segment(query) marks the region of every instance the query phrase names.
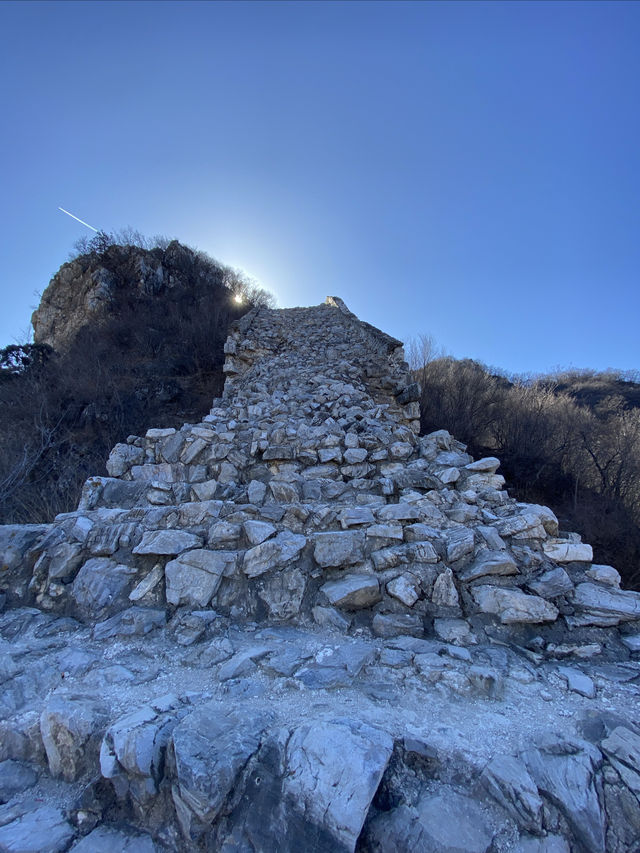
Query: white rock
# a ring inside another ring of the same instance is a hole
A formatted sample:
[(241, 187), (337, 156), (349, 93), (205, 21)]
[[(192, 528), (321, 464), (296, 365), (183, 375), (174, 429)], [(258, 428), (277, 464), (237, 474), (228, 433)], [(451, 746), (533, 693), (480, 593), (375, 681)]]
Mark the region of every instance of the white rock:
[(594, 564), (586, 571), (586, 575), (595, 581), (602, 584), (616, 588), (620, 588), (621, 577), (617, 570), (613, 567), (608, 565), (599, 565)]
[(411, 608), (419, 598), (419, 588), (415, 577), (410, 574), (403, 574), (386, 584), (387, 592), (407, 606)]
[(205, 607), (216, 592), (224, 575), (232, 572), (236, 565), (237, 555), (232, 551), (212, 551), (204, 549), (196, 549), (185, 553), (176, 559), (169, 562), (165, 567), (166, 597), (169, 604)]
[(544, 553), (549, 557), (557, 562), (563, 563), (576, 561), (577, 562), (591, 562), (593, 558), (592, 546), (584, 543), (573, 543), (557, 541), (546, 541), (543, 546)]
[(554, 605), (537, 596), (527, 595), (519, 590), (486, 585), (471, 588), (472, 594), (481, 611), (498, 615), (503, 624), (524, 623), (536, 623), (556, 620), (560, 613)]

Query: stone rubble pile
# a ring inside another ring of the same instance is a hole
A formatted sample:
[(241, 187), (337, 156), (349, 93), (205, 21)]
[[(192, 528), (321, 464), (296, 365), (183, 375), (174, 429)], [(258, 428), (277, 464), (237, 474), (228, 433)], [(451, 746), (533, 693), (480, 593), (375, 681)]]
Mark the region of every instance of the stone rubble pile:
[(436, 851), (550, 853), (640, 850), (640, 730), (637, 726), (640, 637), (640, 593), (622, 590), (615, 568), (593, 564), (592, 550), (575, 534), (562, 532), (551, 509), (510, 499), (496, 458), (474, 459), (445, 430), (419, 437), (419, 388), (411, 379), (400, 342), (359, 320), (335, 296), (316, 308), (252, 311), (234, 325), (226, 345), (225, 391), (202, 423), (130, 437), (110, 453), (107, 476), (88, 479), (77, 512), (60, 515), (53, 524), (0, 527), (1, 580), (6, 611), (1, 617), (0, 851), (201, 850)]

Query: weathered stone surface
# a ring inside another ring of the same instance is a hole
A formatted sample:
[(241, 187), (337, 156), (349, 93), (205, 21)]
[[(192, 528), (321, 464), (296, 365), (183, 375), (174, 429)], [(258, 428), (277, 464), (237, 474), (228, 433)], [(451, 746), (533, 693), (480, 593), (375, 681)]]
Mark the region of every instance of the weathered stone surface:
[(276, 528), (270, 523), (252, 520), (245, 522), (243, 526), (247, 539), (252, 546), (258, 545), (268, 539), (276, 533)]
[[(305, 820), (324, 828), (336, 842), (336, 848), (353, 852), (370, 805), (393, 750), (393, 741), (388, 734), (358, 721), (346, 719), (305, 725), (295, 730), (287, 745), (284, 793), (292, 798), (295, 809), (305, 814)], [(344, 756), (349, 756), (349, 762), (344, 761)]]
[(0, 803), (4, 803), (13, 798), (16, 794), (21, 793), (34, 786), (38, 778), (38, 774), (33, 767), (13, 760), (4, 760), (0, 762)]
[(400, 601), (408, 607), (412, 607), (419, 598), (420, 592), (417, 580), (413, 575), (405, 573), (395, 578), (386, 585), (387, 592), (393, 597)]
[(474, 536), (473, 531), (465, 527), (458, 527), (446, 532), (446, 558), (448, 562), (455, 562), (467, 556), (474, 551)]
[(568, 689), (588, 698), (594, 698), (596, 695), (596, 689), (593, 681), (589, 676), (577, 669), (570, 667), (558, 667), (558, 673), (566, 680)]
[(135, 569), (126, 565), (118, 564), (113, 560), (106, 558), (92, 558), (85, 562), (77, 574), (72, 586), (72, 595), (82, 616), (98, 619), (114, 612), (126, 605), (128, 592), (136, 573)]
[(101, 640), (117, 637), (145, 636), (155, 629), (164, 626), (166, 622), (166, 614), (165, 609), (140, 607), (133, 606), (118, 613), (108, 619), (95, 625), (93, 632), (94, 639)]
[(415, 807), (403, 805), (374, 819), (369, 830), (371, 849), (377, 853), (388, 851), (423, 851), (431, 853), (487, 853), (492, 842), (493, 834), (479, 805), (469, 798), (452, 791), (444, 791), (443, 793), (423, 796)]
[(61, 853), (67, 849), (75, 834), (74, 829), (65, 818), (61, 810), (48, 806), (42, 806), (11, 822), (0, 827), (0, 850), (4, 853)]
[(599, 583), (616, 588), (620, 588), (621, 577), (617, 570), (611, 566), (605, 565), (597, 565), (593, 564), (586, 572), (587, 577)]
[(9, 604), (18, 605), (25, 602), (28, 597), (28, 585), (31, 579), (35, 560), (35, 556), (27, 556), (36, 543), (51, 529), (48, 525), (0, 525), (0, 587), (6, 591), (7, 600)]
[(416, 614), (405, 613), (401, 614), (382, 614), (378, 613), (373, 617), (372, 624), (372, 631), (376, 636), (385, 637), (391, 637), (404, 635), (420, 637), (424, 635), (424, 626), (422, 618)]
[(306, 587), (306, 579), (303, 573), (296, 569), (288, 569), (261, 580), (258, 586), (258, 595), (267, 605), (269, 616), (276, 619), (289, 619), (299, 614)]
[(513, 575), (518, 573), (518, 569), (514, 559), (508, 551), (492, 551), (486, 550), (481, 552), (470, 566), (460, 572), (459, 577), (461, 580), (469, 582), (485, 575)]
[(570, 593), (574, 589), (574, 585), (566, 571), (561, 567), (557, 567), (544, 573), (535, 579), (528, 582), (527, 587), (538, 595), (544, 598), (552, 598)]
[(459, 602), (459, 596), (451, 569), (449, 567), (439, 574), (434, 583), (432, 594), (432, 602), (436, 605), (449, 608), (458, 606)]
[(538, 793), (537, 787), (526, 768), (525, 764), (514, 756), (498, 755), (493, 758), (485, 768), (481, 776), (481, 782), (487, 790), (496, 800), (513, 818), (519, 826), (534, 833), (540, 833), (542, 829), (542, 813), (543, 803)]
[(265, 714), (249, 714), (211, 702), (194, 711), (175, 727), (171, 736), (170, 775), (173, 781), (172, 794), (185, 839), (196, 837), (212, 824), (231, 792), (239, 774), (250, 758), (258, 750), (263, 732), (271, 717)]
[[(618, 590), (586, 582), (578, 585), (575, 590), (573, 601), (575, 607), (594, 617), (601, 617), (607, 624), (614, 625), (622, 621), (634, 620), (640, 618), (640, 593), (636, 592)], [(593, 624), (603, 624), (597, 621)]]
[(541, 793), (549, 797), (556, 807), (562, 812), (580, 844), (590, 853), (605, 853), (605, 818), (602, 812), (596, 786), (595, 774), (601, 762), (601, 753), (586, 741), (569, 741), (550, 736), (543, 738), (538, 749), (526, 750), (522, 756), (532, 777)]
[[(545, 507), (515, 502), (506, 492), (494, 458), (475, 461), (444, 429), (418, 439), (420, 408), (404, 394), (412, 379), (400, 343), (354, 318), (338, 298), (311, 309), (251, 310), (230, 328), (225, 391), (201, 423), (129, 437), (111, 456), (110, 476), (87, 481), (79, 512), (63, 514), (11, 552), (9, 575), (0, 563), (0, 759), (63, 767), (75, 785), (40, 777), (38, 795), (68, 806), (83, 849), (153, 849), (153, 842), (121, 821), (147, 829), (166, 853), (188, 850), (385, 853), (395, 851), (566, 853), (570, 850), (628, 853), (640, 837), (640, 770), (632, 710), (636, 698), (638, 594), (620, 592), (616, 569), (590, 564), (590, 553), (575, 534), (559, 534), (556, 516)], [(39, 805), (11, 763), (0, 766), (0, 799), (15, 790), (14, 800), (0, 807), (0, 828), (22, 821)], [(87, 739), (72, 710), (52, 715), (55, 702), (94, 706), (105, 719)], [(601, 746), (605, 757), (573, 737), (576, 729)], [(537, 732), (558, 729), (558, 740), (537, 745)], [(99, 775), (95, 742), (104, 726)], [(11, 609), (28, 600), (40, 608)]]
[(527, 595), (518, 590), (485, 585), (472, 588), (472, 594), (481, 611), (498, 615), (502, 624), (522, 623), (536, 623), (556, 620), (559, 614), (558, 610), (553, 604), (535, 596)]
[(433, 625), (435, 634), (441, 639), (448, 643), (459, 645), (477, 644), (478, 640), (472, 632), (469, 624), (466, 620), (455, 618), (435, 618)]
[(629, 788), (640, 800), (640, 737), (629, 729), (619, 725), (601, 743), (602, 749), (616, 768)]
[(40, 719), (40, 728), (51, 775), (69, 781), (74, 781), (87, 771), (92, 770), (97, 762), (100, 741), (107, 724), (107, 710), (99, 704), (97, 700), (66, 698), (62, 696), (54, 696), (48, 700)]
[(111, 452), (106, 463), (107, 471), (110, 477), (120, 477), (125, 473), (134, 465), (141, 465), (144, 461), (144, 452), (143, 448), (121, 443), (116, 445)]
[(486, 457), (465, 465), (465, 469), (473, 473), (486, 473), (493, 474), (500, 466), (500, 460), (495, 457)]
[(375, 575), (349, 574), (339, 580), (326, 583), (321, 587), (321, 591), (326, 595), (330, 604), (347, 609), (359, 609), (371, 606), (381, 599), (379, 583)]
[(271, 570), (281, 568), (298, 556), (306, 544), (306, 537), (286, 530), (280, 533), (275, 537), (264, 542), (247, 551), (244, 557), (243, 570), (246, 575), (251, 578), (261, 575)]
[(592, 548), (589, 544), (579, 543), (553, 542), (545, 542), (543, 548), (546, 555), (557, 562), (565, 563), (574, 561), (579, 562), (591, 562), (593, 559), (593, 553)]
[(157, 849), (151, 837), (145, 834), (123, 831), (114, 827), (100, 826), (76, 843), (70, 849), (70, 853), (156, 853)]
[(136, 554), (167, 555), (177, 555), (189, 549), (200, 548), (203, 543), (200, 537), (182, 530), (156, 530), (145, 532), (140, 543), (132, 550)]
[(169, 562), (165, 567), (166, 595), (167, 601), (172, 604), (204, 607), (209, 603), (219, 587), (222, 576), (232, 574), (235, 568), (237, 557), (234, 551), (213, 551), (202, 549), (195, 549), (186, 552), (176, 559)]
[(364, 557), (364, 535), (358, 531), (337, 532), (317, 533), (314, 539), (314, 559), (322, 568), (348, 566), (361, 562)]

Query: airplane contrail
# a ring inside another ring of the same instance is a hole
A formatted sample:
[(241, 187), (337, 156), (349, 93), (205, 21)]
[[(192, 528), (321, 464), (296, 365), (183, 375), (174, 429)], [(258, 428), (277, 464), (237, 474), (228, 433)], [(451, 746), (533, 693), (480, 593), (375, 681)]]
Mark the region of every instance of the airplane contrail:
[(58, 207), (58, 209), (92, 230), (97, 233), (99, 233), (98, 229), (95, 228), (87, 223), (68, 211), (61, 207)]

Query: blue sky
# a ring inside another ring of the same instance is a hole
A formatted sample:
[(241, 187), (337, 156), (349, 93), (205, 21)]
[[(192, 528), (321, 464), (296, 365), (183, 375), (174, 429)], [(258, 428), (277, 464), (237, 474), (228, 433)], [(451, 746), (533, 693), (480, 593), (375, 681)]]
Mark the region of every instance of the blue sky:
[(59, 204), (97, 227), (113, 230), (130, 225), (145, 233), (174, 236), (248, 272), (276, 294), (281, 307), (316, 304), (328, 294), (339, 294), (360, 317), (401, 338), (428, 332), (454, 356), (475, 358), (511, 372), (542, 372), (558, 366), (640, 368), (639, 301), (640, 239), (640, 4), (631, 2), (197, 2), (5, 2), (0, 3), (1, 167), (0, 346), (22, 337), (40, 292), (86, 229), (57, 210)]

